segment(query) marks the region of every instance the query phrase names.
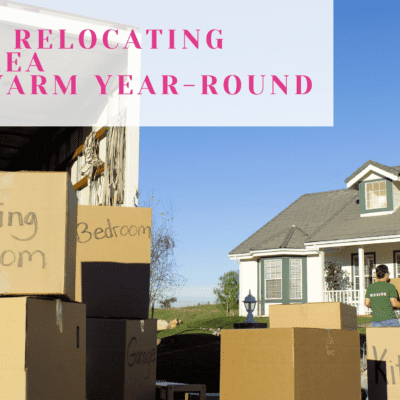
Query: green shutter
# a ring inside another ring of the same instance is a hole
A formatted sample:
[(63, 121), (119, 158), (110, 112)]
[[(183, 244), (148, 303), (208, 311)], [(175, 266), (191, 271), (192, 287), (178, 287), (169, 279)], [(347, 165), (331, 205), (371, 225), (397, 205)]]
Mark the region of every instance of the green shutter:
[(283, 259), (282, 257), (282, 304), (289, 304), (290, 302), (290, 298), (289, 293), (290, 289), (289, 272), (289, 259), (288, 257), (284, 257)]
[[(257, 314), (260, 315), (261, 313), (261, 309), (260, 305), (261, 299), (260, 286), (259, 281), (260, 283), (260, 270), (262, 261), (260, 259), (257, 263), (257, 296), (258, 300), (257, 307)], [(244, 300), (243, 298), (242, 302)]]
[(307, 257), (303, 257), (302, 262), (302, 279), (303, 297), (302, 301), (303, 303), (307, 303), (308, 296), (307, 289)]

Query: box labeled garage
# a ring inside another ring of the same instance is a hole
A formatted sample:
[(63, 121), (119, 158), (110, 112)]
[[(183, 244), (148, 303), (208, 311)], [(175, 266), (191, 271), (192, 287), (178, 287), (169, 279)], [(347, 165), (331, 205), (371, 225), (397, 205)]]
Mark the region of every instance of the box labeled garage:
[(141, 320), (106, 319), (87, 318), (87, 325), (87, 400), (109, 399), (122, 400), (140, 399), (145, 400), (154, 400), (156, 395), (156, 348), (157, 320), (153, 319)]

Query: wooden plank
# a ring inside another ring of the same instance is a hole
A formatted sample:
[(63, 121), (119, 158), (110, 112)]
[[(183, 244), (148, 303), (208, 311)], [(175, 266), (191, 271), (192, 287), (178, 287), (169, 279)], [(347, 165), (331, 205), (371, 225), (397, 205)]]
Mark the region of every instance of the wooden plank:
[[(75, 184), (74, 187), (75, 191), (84, 189), (84, 188), (88, 186), (88, 178), (86, 175), (85, 177)], [(96, 171), (94, 177), (94, 179), (96, 179), (102, 175), (103, 175), (105, 166), (104, 162)]]
[[(102, 127), (96, 134), (96, 139), (101, 140), (107, 135), (107, 127)], [(84, 144), (77, 149), (72, 157), (71, 161), (73, 161), (75, 159), (81, 154), (83, 150)]]
[(86, 176), (74, 185), (75, 192), (76, 191), (81, 190), (85, 188), (88, 184), (88, 177)]

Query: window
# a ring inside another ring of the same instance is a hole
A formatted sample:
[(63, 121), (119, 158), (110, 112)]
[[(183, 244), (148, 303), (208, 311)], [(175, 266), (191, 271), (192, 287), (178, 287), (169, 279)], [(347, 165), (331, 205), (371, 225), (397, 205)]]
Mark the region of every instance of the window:
[(290, 295), (290, 299), (302, 299), (302, 259), (290, 259), (289, 268)]
[[(375, 266), (375, 253), (368, 253), (370, 254), (364, 253), (364, 286), (366, 290), (371, 283), (372, 285), (372, 271)], [(359, 262), (358, 255), (354, 254), (352, 257), (352, 263), (354, 270), (354, 281), (355, 285), (354, 290), (360, 290), (359, 271)]]
[(394, 251), (394, 255), (395, 271), (395, 277), (398, 278), (400, 277), (400, 251)]
[(387, 198), (386, 181), (380, 181), (376, 182), (365, 183), (365, 190), (366, 210), (386, 208), (387, 206)]
[(282, 299), (282, 259), (270, 259), (264, 261), (265, 273), (265, 299)]

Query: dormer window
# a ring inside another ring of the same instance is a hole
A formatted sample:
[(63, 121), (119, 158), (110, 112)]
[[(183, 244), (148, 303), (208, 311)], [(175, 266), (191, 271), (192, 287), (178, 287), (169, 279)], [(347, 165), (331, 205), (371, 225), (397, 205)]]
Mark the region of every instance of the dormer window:
[[(391, 181), (386, 179), (367, 179), (360, 182), (359, 186), (360, 202), (360, 216), (374, 216), (388, 214), (392, 213), (394, 209), (393, 204), (393, 185)], [(397, 197), (397, 190), (396, 195)]]
[(378, 209), (387, 208), (387, 197), (386, 180), (382, 180), (377, 182), (366, 182), (365, 187), (366, 206), (366, 210), (374, 210)]
[(359, 195), (360, 217), (371, 217), (391, 214), (397, 210), (400, 206), (400, 166), (389, 167), (371, 160), (369, 160), (350, 176), (345, 180), (347, 187), (359, 191)]

